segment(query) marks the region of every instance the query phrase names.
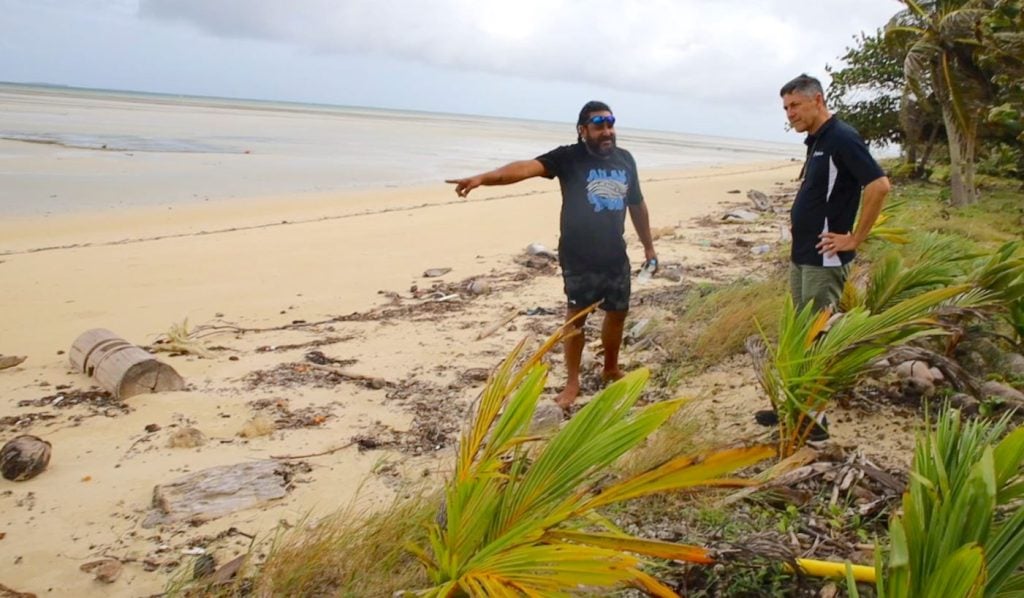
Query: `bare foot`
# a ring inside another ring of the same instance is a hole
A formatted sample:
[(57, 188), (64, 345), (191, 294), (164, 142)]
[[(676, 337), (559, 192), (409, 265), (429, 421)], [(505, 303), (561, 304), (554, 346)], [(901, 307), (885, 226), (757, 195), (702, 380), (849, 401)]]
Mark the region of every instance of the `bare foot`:
[(567, 384), (565, 388), (559, 393), (555, 399), (556, 404), (564, 411), (568, 411), (571, 406), (576, 399), (579, 393), (579, 382)]
[(626, 374), (617, 368), (613, 370), (603, 370), (601, 376), (602, 381), (606, 384), (622, 379)]

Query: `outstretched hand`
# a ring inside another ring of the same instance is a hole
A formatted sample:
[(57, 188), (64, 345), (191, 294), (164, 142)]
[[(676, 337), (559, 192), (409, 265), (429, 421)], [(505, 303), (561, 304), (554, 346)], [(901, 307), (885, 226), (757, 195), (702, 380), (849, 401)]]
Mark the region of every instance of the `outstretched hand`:
[(477, 176), (458, 179), (448, 179), (444, 181), (447, 183), (456, 185), (455, 191), (459, 197), (466, 197), (471, 190), (481, 185), (482, 181), (481, 177)]

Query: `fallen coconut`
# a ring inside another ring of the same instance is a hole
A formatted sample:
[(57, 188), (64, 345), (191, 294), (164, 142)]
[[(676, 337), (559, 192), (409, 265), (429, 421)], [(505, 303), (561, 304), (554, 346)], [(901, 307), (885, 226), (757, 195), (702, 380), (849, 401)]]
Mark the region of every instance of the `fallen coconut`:
[(22, 481), (30, 479), (40, 474), (48, 465), (51, 455), (51, 443), (31, 435), (23, 435), (15, 438), (5, 444), (0, 451), (0, 472), (6, 480), (17, 481)]

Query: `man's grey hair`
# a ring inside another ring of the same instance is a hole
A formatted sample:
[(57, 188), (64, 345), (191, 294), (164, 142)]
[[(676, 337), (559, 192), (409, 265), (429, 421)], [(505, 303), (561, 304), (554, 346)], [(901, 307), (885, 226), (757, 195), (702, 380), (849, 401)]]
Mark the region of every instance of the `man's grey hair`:
[(823, 88), (819, 80), (806, 74), (802, 74), (784, 85), (780, 91), (780, 97), (790, 94), (798, 93), (812, 98), (815, 94), (821, 94), (824, 99), (825, 96)]

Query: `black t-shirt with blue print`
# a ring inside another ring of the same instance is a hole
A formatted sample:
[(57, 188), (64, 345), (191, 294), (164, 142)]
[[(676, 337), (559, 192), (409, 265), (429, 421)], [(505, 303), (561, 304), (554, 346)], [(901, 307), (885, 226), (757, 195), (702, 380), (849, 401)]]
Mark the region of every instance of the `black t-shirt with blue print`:
[(791, 258), (794, 264), (820, 266), (840, 266), (854, 259), (855, 251), (840, 252), (831, 258), (819, 253), (816, 247), (822, 232), (849, 233), (854, 226), (863, 187), (884, 175), (882, 169), (871, 156), (866, 145), (854, 128), (832, 116), (814, 135), (808, 135), (805, 142), (808, 147), (803, 181), (791, 208), (792, 242)]
[(609, 156), (603, 157), (592, 154), (581, 141), (574, 145), (562, 146), (536, 158), (544, 165), (546, 178), (559, 178), (562, 200), (560, 222), (559, 259), (564, 272), (598, 272), (618, 273), (630, 269), (623, 233), (627, 205), (639, 205), (643, 200), (634, 159), (626, 150), (615, 148)]

